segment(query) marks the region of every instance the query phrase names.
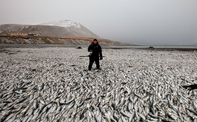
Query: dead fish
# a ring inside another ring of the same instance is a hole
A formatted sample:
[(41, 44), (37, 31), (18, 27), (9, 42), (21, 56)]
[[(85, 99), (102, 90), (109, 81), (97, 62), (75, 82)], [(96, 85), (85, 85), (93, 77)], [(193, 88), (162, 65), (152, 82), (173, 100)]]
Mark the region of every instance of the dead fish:
[(44, 88), (44, 83), (42, 83), (40, 90), (43, 90)]
[(75, 99), (72, 103), (71, 105), (70, 103), (70, 107), (67, 109), (70, 109), (74, 107), (76, 102), (75, 103)]
[(74, 91), (78, 91), (81, 87), (76, 87), (78, 88), (74, 89)]
[(141, 99), (141, 98), (138, 94), (134, 93), (134, 95)]
[(113, 118), (118, 122), (119, 118), (117, 115), (116, 116), (114, 112), (113, 114)]
[(48, 113), (51, 107), (46, 107), (46, 111), (45, 109), (46, 115)]
[(197, 116), (197, 112), (188, 108), (186, 108), (187, 110)]
[(172, 113), (166, 113), (166, 114), (169, 118), (173, 120), (177, 120), (178, 117), (179, 116)]
[(88, 109), (87, 108), (83, 110), (80, 115), (79, 119), (82, 120), (84, 117), (84, 115)]
[(28, 99), (30, 97), (28, 96), (26, 97), (15, 104), (19, 104), (22, 103)]
[(61, 122), (63, 115), (63, 113), (58, 120), (57, 121), (57, 122)]
[(48, 105), (45, 104), (40, 110), (38, 114), (39, 115), (43, 112), (44, 108)]
[(114, 111), (116, 111), (116, 107), (114, 103), (111, 104), (111, 105)]
[(151, 106), (150, 104), (149, 108), (150, 114), (151, 112), (154, 116), (155, 114), (155, 112), (153, 108), (153, 103), (151, 103)]
[(40, 100), (40, 103), (44, 105), (46, 104), (44, 100)]
[(120, 113), (125, 117), (127, 117), (129, 120), (130, 117), (131, 116), (121, 111)]
[(3, 101), (3, 103), (12, 103), (9, 101), (5, 101), (7, 100)]
[(132, 114), (131, 113), (130, 120), (134, 120), (136, 116), (136, 111), (135, 110)]
[(56, 115), (60, 113), (62, 109), (62, 107), (60, 106), (57, 108)]
[(104, 119), (108, 122), (110, 122), (110, 118), (106, 117), (108, 116), (103, 116), (103, 120)]
[(61, 103), (60, 101), (60, 105), (68, 105), (74, 101), (75, 101), (75, 98), (73, 98), (67, 102)]
[(84, 106), (84, 100), (80, 100), (82, 101), (78, 104), (80, 105), (77, 105), (77, 108), (80, 108), (83, 104)]
[(92, 99), (91, 97), (87, 98), (86, 97), (85, 101), (88, 101)]
[(39, 106), (38, 101), (36, 100), (34, 100), (34, 104), (33, 105), (36, 110)]
[(151, 118), (158, 119), (159, 117), (152, 114), (153, 113), (148, 113), (148, 114)]
[(134, 103), (132, 98), (131, 97), (130, 95), (128, 99), (131, 103)]

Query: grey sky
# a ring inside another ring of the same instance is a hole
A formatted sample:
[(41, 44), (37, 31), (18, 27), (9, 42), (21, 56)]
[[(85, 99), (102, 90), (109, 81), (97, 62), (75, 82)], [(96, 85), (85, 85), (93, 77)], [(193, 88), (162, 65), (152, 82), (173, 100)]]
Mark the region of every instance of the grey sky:
[(165, 45), (176, 44), (174, 45), (187, 44), (197, 44), (197, 0), (120, 0), (54, 0), (0, 0), (0, 24), (36, 24), (48, 22), (56, 20), (71, 20), (80, 23), (96, 34), (102, 38), (108, 39), (116, 41), (134, 43), (134, 44)]

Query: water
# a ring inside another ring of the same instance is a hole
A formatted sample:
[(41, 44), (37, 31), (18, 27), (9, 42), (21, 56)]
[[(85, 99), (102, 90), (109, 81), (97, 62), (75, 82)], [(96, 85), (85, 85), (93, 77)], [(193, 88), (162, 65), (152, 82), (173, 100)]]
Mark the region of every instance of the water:
[(153, 46), (144, 45), (140, 46), (109, 46), (109, 48), (122, 49), (126, 49), (141, 48), (147, 48), (151, 47), (158, 48), (168, 48), (171, 49), (169, 48), (173, 49), (177, 49), (175, 48), (180, 49), (197, 49), (197, 45), (157, 45)]

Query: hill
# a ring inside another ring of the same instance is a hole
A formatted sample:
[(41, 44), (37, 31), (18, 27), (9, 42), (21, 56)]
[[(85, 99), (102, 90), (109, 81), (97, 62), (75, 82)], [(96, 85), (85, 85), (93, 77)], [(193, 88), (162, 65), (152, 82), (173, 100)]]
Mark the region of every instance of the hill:
[[(92, 42), (94, 38), (88, 37), (57, 37), (41, 36), (22, 36), (17, 35), (13, 36), (9, 35), (0, 35), (0, 44), (52, 44), (69, 45), (88, 45)], [(132, 45), (130, 44), (122, 43), (114, 41), (103, 39), (100, 38), (96, 40), (98, 40), (100, 45)]]
[(79, 23), (71, 21), (65, 20), (64, 21), (52, 22), (35, 25), (27, 25), (9, 24), (5, 24), (0, 26), (0, 29), (2, 33), (6, 33), (13, 34), (18, 32), (22, 33), (35, 34), (41, 36), (58, 37), (73, 36), (86, 37), (101, 38), (95, 34)]
[(114, 45), (129, 45), (127, 44), (118, 42), (100, 38), (100, 37), (95, 34), (79, 23), (67, 20), (64, 20), (60, 21), (56, 21), (34, 25), (26, 25), (12, 24), (8, 24), (0, 25), (0, 44), (55, 44), (76, 45), (88, 45), (95, 38), (103, 45), (109, 45), (107, 44)]

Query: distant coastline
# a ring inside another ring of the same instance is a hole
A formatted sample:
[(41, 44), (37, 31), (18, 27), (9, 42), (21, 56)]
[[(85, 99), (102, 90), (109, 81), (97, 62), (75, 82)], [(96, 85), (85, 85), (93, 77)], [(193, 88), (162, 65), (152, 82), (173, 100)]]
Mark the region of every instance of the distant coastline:
[(155, 50), (166, 51), (197, 51), (197, 45), (164, 45), (152, 46), (144, 45), (140, 46), (139, 45), (135, 46), (110, 46), (106, 48), (115, 49), (138, 49), (149, 50), (153, 50), (157, 51)]
[[(163, 46), (162, 45), (158, 46), (144, 46), (146, 45), (141, 46), (137, 45), (138, 46), (115, 46), (101, 45), (103, 49), (130, 49), (128, 50), (133, 49), (138, 49), (145, 50), (158, 51), (156, 50), (161, 51), (197, 51), (197, 46), (195, 45), (186, 45), (182, 46), (178, 45), (177, 46), (173, 45), (165, 46), (167, 45)], [(88, 45), (66, 45), (50, 44), (0, 44), (0, 48), (42, 48), (53, 47), (57, 47), (74, 48), (78, 48), (76, 47), (81, 46), (83, 48), (87, 48)]]

